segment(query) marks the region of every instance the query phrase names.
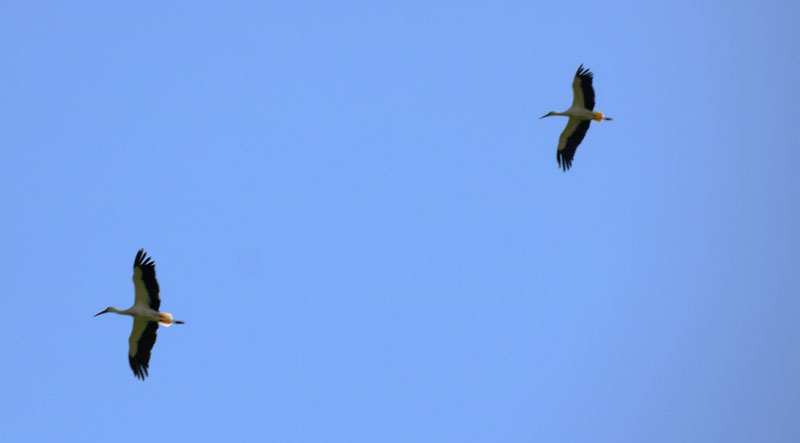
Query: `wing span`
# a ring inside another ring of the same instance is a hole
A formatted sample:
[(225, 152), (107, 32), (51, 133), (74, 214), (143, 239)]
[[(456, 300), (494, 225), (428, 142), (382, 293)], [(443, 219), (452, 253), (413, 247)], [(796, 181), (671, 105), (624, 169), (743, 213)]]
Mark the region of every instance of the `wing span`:
[(583, 68), (583, 65), (580, 65), (574, 79), (572, 84), (573, 92), (573, 107), (583, 107), (589, 110), (593, 110), (595, 105), (595, 95), (592, 84), (593, 78), (593, 73), (587, 68)]
[(135, 288), (135, 300), (134, 305), (141, 306), (147, 306), (154, 310), (158, 311), (160, 306), (159, 287), (155, 273), (155, 264), (142, 248), (137, 253), (133, 266), (134, 272), (132, 277)]
[(574, 155), (578, 146), (584, 138), (587, 131), (590, 125), (591, 120), (580, 120), (576, 118), (570, 117), (566, 127), (560, 136), (557, 152), (557, 161), (560, 167), (565, 171), (570, 169)]
[(151, 351), (156, 341), (158, 325), (158, 322), (149, 321), (140, 317), (134, 317), (133, 329), (129, 338), (129, 363), (136, 377), (143, 380), (148, 376), (149, 361), (151, 356)]

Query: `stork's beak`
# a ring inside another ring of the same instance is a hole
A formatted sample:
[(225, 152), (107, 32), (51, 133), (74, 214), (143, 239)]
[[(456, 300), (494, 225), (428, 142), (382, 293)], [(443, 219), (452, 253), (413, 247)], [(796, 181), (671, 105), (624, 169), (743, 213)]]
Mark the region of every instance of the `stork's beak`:
[(94, 317), (96, 317), (100, 315), (108, 312), (108, 309), (106, 309), (94, 315)]
[(547, 114), (546, 114), (540, 117), (539, 119), (542, 119), (550, 115), (549, 113)]

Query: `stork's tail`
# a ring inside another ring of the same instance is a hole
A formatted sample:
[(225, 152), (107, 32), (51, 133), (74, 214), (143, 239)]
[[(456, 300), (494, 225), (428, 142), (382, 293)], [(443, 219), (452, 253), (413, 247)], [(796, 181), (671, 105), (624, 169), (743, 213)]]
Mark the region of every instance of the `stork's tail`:
[(172, 325), (173, 324), (184, 324), (184, 322), (182, 321), (174, 320), (172, 314), (164, 312), (160, 312), (162, 313), (158, 313), (159, 317), (159, 323), (163, 326), (168, 327)]
[(611, 120), (613, 119), (609, 117), (605, 117), (603, 113), (599, 111), (594, 111), (592, 112), (593, 116), (592, 119), (598, 122), (601, 122), (605, 120)]

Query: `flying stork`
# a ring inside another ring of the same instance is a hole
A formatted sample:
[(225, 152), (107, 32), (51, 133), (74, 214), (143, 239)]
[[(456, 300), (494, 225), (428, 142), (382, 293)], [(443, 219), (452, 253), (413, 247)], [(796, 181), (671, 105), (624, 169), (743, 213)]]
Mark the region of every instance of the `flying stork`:
[(172, 323), (184, 325), (183, 321), (174, 320), (172, 314), (158, 311), (160, 306), (159, 287), (155, 273), (155, 264), (142, 248), (137, 253), (133, 266), (134, 271), (132, 277), (135, 289), (135, 300), (133, 306), (125, 310), (120, 310), (112, 306), (98, 313), (95, 317), (108, 312), (131, 316), (134, 318), (132, 331), (129, 340), (129, 363), (136, 377), (143, 380), (147, 377), (151, 350), (155, 343), (158, 324), (169, 327)]
[(595, 93), (592, 85), (593, 73), (581, 64), (576, 73), (572, 84), (573, 94), (573, 102), (571, 107), (563, 112), (551, 111), (539, 119), (555, 115), (568, 116), (569, 120), (566, 127), (560, 136), (557, 151), (557, 162), (564, 171), (570, 169), (577, 148), (585, 136), (592, 120), (599, 122), (613, 119), (605, 116), (601, 111), (593, 111), (595, 104)]

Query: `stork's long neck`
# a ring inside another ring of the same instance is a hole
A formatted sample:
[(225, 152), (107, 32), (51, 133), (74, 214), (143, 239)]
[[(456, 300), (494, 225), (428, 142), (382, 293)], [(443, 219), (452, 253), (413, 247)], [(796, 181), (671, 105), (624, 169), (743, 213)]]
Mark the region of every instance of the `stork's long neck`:
[(568, 112), (567, 111), (563, 112), (553, 111), (548, 112), (548, 113), (541, 117), (539, 118), (542, 119), (551, 116), (569, 116)]
[(109, 307), (108, 311), (111, 312), (122, 315), (134, 315), (131, 311), (130, 309), (122, 310), (120, 310), (114, 307)]

